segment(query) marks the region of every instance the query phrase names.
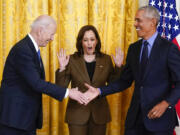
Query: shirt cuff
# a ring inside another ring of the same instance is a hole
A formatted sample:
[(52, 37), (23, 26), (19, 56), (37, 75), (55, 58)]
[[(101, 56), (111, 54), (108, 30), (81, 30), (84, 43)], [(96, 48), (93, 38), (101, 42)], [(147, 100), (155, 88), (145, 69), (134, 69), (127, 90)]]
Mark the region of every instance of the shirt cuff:
[(99, 90), (100, 96), (102, 93), (100, 88), (96, 88)]
[(69, 94), (69, 89), (67, 87), (66, 92), (64, 98), (67, 98)]

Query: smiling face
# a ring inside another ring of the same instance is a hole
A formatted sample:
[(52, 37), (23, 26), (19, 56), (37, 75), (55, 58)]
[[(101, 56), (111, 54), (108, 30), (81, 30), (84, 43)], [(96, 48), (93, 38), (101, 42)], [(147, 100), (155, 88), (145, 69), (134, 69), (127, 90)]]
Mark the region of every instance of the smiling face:
[(45, 47), (48, 43), (54, 39), (54, 36), (56, 32), (56, 25), (54, 24), (50, 24), (46, 27), (41, 27), (39, 31), (38, 43), (40, 47)]
[(138, 36), (146, 40), (152, 36), (156, 31), (156, 19), (152, 18), (149, 18), (145, 16), (145, 10), (140, 10), (138, 11), (137, 12), (135, 17), (135, 21), (134, 25), (136, 29)]
[(97, 37), (96, 39), (95, 33), (91, 30), (89, 30), (85, 32), (82, 40), (82, 45), (84, 54), (89, 55), (90, 55), (94, 54), (96, 46), (98, 42)]

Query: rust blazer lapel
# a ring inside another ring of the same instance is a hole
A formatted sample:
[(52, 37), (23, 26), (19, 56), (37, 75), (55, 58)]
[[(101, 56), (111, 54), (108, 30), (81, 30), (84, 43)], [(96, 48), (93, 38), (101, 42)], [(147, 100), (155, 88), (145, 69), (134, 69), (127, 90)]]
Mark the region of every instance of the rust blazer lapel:
[(94, 74), (92, 79), (92, 83), (97, 82), (97, 81), (99, 77), (99, 74), (100, 76), (102, 72), (105, 67), (104, 66), (105, 63), (102, 61), (104, 60), (98, 57), (96, 59), (96, 64)]
[(73, 65), (77, 72), (77, 74), (83, 78), (85, 82), (86, 82), (90, 84), (90, 80), (87, 70), (85, 63), (85, 61), (83, 57), (84, 56), (80, 56), (80, 57), (72, 61)]

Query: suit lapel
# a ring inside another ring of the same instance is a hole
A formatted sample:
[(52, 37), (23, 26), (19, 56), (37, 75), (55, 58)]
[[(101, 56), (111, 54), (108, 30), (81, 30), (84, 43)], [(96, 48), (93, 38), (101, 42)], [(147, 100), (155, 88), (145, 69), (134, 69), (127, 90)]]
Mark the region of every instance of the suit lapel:
[(159, 34), (156, 38), (152, 48), (151, 53), (149, 57), (149, 59), (146, 70), (144, 76), (144, 80), (146, 76), (147, 78), (147, 76), (151, 70), (152, 68), (151, 69), (152, 65), (154, 65), (155, 64), (157, 60), (160, 56), (160, 50), (161, 52), (160, 45), (161, 47), (160, 42), (160, 38), (161, 38)]
[(87, 70), (83, 56), (80, 56), (79, 58), (74, 61), (72, 61), (73, 65), (74, 65), (74, 67), (78, 73), (78, 75), (82, 76), (82, 77), (86, 82), (90, 84), (90, 80)]
[(134, 60), (132, 61), (136, 62), (134, 64), (136, 68), (135, 71), (137, 71), (138, 76), (140, 73), (139, 68), (140, 70), (140, 57), (142, 44), (142, 40), (140, 40), (138, 44), (137, 42), (136, 49), (134, 56)]
[(101, 72), (102, 72), (104, 68), (104, 64), (103, 59), (102, 59), (98, 57), (96, 59), (96, 64), (93, 76), (92, 80), (92, 84), (93, 83), (97, 81), (99, 77), (100, 74), (101, 76)]
[(32, 41), (31, 40), (28, 35), (25, 37), (28, 43), (28, 45), (31, 49), (33, 54), (34, 54), (36, 58), (35, 57), (35, 62), (38, 66), (40, 70), (39, 70), (42, 78), (45, 79), (45, 73), (43, 63), (41, 58), (41, 65), (40, 63), (38, 55)]

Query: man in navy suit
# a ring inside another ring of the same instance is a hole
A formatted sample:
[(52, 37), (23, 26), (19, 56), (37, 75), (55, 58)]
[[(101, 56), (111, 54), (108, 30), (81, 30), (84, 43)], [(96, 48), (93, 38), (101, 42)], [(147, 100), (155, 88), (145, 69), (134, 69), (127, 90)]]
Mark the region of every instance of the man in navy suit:
[(78, 101), (80, 103), (84, 102), (83, 96), (76, 88), (69, 90), (65, 88), (60, 87), (54, 84), (45, 81), (45, 76), (44, 69), (39, 50), (39, 47), (45, 47), (49, 41), (53, 40), (56, 29), (56, 23), (53, 18), (47, 15), (42, 15), (37, 18), (33, 23), (31, 27), (31, 32), (23, 39), (14, 45), (10, 51), (5, 64), (4, 68), (3, 77), (0, 90), (0, 135), (36, 135), (36, 129), (42, 127), (42, 93), (46, 94), (60, 101), (64, 98), (68, 96), (73, 99)]
[(127, 56), (126, 63), (119, 79), (112, 83), (106, 86), (102, 87), (98, 89), (86, 84), (89, 90), (85, 95), (89, 97), (89, 101), (93, 99), (99, 95), (104, 96), (121, 91), (131, 86), (132, 82), (135, 81), (135, 87), (130, 106), (127, 115), (125, 127), (125, 135), (172, 135), (174, 127), (178, 124), (175, 108), (174, 107), (178, 100), (180, 96), (180, 53), (177, 46), (173, 44), (159, 35), (156, 30), (160, 17), (158, 11), (154, 7), (150, 6), (146, 6), (140, 8), (137, 12), (135, 18), (135, 26), (138, 35), (141, 39), (134, 43), (130, 45)]

